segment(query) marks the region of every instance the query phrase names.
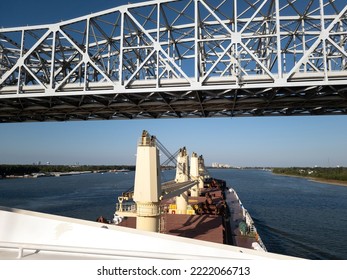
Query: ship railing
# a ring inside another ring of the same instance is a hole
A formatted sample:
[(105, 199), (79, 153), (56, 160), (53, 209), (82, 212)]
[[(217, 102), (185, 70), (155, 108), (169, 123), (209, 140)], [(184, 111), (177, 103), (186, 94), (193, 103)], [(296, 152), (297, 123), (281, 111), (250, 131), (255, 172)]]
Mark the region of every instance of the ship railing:
[(257, 241), (261, 247), (266, 253), (267, 251), (266, 247), (262, 240), (259, 236), (258, 234), (258, 241)]
[(255, 225), (253, 220), (251, 216), (245, 208), (245, 212), (246, 222), (249, 227), (251, 233), (255, 236), (257, 241), (263, 250), (266, 252), (267, 250), (264, 243), (263, 242), (258, 233)]
[(122, 212), (127, 212), (136, 213), (137, 210), (136, 205), (134, 202), (125, 202), (121, 203), (116, 203), (116, 207), (117, 211)]
[(248, 225), (252, 230), (252, 226), (254, 229), (254, 222), (251, 216), (248, 211), (244, 208), (243, 209), (243, 214), (245, 218), (247, 226)]
[(245, 217), (245, 221), (248, 226), (249, 226), (250, 232), (256, 236), (257, 241), (264, 251), (267, 252), (266, 246), (265, 245), (259, 235), (256, 228), (253, 220), (251, 216), (248, 212), (247, 209), (245, 209), (237, 193), (234, 189), (230, 188), (229, 187), (229, 191), (234, 193), (235, 196), (242, 208), (243, 213), (243, 217)]
[(159, 216), (160, 214), (160, 208), (157, 207), (149, 208), (146, 207), (144, 208), (140, 206), (138, 206), (136, 210), (137, 210), (137, 215), (140, 216)]
[(229, 192), (233, 193), (235, 196), (240, 205), (242, 206), (242, 203), (237, 193), (233, 188), (229, 188)]
[[(64, 259), (64, 257), (70, 257), (78, 259), (85, 258), (89, 256), (95, 258), (99, 258), (103, 259), (108, 258), (126, 259), (133, 258), (137, 259), (142, 258), (146, 259), (150, 258), (157, 259), (171, 259), (175, 260), (180, 259), (189, 259), (196, 260), (196, 254), (190, 253), (172, 253), (168, 254), (165, 252), (154, 252), (138, 250), (131, 250), (117, 249), (82, 247), (71, 246), (53, 245), (28, 243), (12, 242), (0, 242), (0, 253), (4, 256), (8, 253), (9, 259), (13, 259), (13, 252), (18, 254), (14, 257), (18, 259), (29, 258), (36, 258), (32, 255), (37, 255), (36, 259), (52, 259), (57, 258)], [(202, 259), (211, 259), (207, 256), (201, 256)]]

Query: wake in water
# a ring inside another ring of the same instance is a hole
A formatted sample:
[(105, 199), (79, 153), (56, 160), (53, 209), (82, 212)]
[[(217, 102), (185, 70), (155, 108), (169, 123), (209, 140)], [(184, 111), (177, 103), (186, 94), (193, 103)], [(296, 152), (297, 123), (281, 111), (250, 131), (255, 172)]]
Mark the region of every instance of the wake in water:
[(302, 235), (294, 233), (288, 230), (269, 225), (264, 221), (253, 216), (253, 219), (267, 249), (271, 252), (305, 258), (316, 259), (316, 260), (321, 259), (337, 259), (336, 255), (331, 254), (323, 248), (307, 242), (311, 238), (307, 235)]

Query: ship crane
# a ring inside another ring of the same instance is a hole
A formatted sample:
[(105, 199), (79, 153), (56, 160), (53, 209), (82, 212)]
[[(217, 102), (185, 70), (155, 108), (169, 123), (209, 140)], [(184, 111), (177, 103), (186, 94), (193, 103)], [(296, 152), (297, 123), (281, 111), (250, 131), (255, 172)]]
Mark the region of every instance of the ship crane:
[[(187, 191), (198, 185), (199, 181), (197, 178), (191, 179), (189, 172), (189, 166), (187, 153), (185, 147), (176, 152), (179, 160), (176, 160), (176, 156), (171, 154), (167, 149), (155, 136), (151, 136), (147, 131), (143, 131), (141, 139), (138, 145), (137, 152), (134, 192), (123, 193), (118, 199), (119, 204), (117, 207), (116, 216), (136, 217), (137, 223), (136, 228), (151, 231), (157, 231), (160, 214), (160, 202), (164, 199), (176, 197), (177, 207), (181, 207), (181, 212), (185, 213), (187, 206), (188, 196)], [(160, 171), (159, 150), (168, 158), (166, 162), (173, 162), (176, 167), (176, 179), (162, 184), (161, 182)], [(129, 203), (131, 199), (133, 202)]]
[[(196, 182), (191, 182), (187, 185), (186, 183), (182, 184), (178, 184), (173, 180), (166, 182), (162, 184), (162, 194), (160, 197), (161, 200), (170, 198), (176, 196), (190, 188), (196, 184)], [(190, 178), (190, 174), (183, 170), (182, 166), (178, 164), (177, 159), (178, 155), (182, 149), (178, 149), (173, 155), (159, 140), (159, 139), (154, 136), (151, 136), (148, 134), (155, 142), (160, 152), (161, 152), (168, 158), (160, 166), (166, 166), (173, 162), (174, 167), (180, 170)], [(125, 202), (132, 201), (134, 193), (132, 186), (132, 191), (129, 190), (125, 192), (123, 192), (121, 196), (118, 196), (118, 205), (117, 209), (122, 209), (126, 209), (131, 212), (135, 212), (135, 207), (130, 204)], [(123, 208), (123, 203), (127, 207)]]
[[(183, 173), (190, 179), (190, 175), (187, 169), (186, 171), (179, 163), (178, 164), (177, 157), (182, 150), (183, 149), (179, 149), (173, 154), (171, 154), (169, 150), (159, 141), (159, 139), (154, 136), (152, 137), (155, 137), (156, 143), (156, 144), (159, 149), (167, 158), (168, 159), (164, 162), (163, 162), (162, 166), (168, 165), (170, 162), (174, 164), (175, 168), (177, 168)], [(185, 148), (186, 147), (182, 148), (185, 149)]]

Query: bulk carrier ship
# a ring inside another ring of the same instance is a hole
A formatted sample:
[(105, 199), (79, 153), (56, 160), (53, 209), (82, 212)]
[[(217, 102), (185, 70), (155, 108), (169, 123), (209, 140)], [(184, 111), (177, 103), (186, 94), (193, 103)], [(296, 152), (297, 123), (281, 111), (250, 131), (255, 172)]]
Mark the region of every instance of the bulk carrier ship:
[[(122, 226), (186, 237), (218, 243), (238, 246), (263, 251), (267, 251), (248, 212), (243, 206), (235, 190), (228, 188), (225, 181), (211, 177), (206, 170), (203, 157), (193, 153), (190, 159), (185, 147), (180, 149), (174, 163), (176, 167), (176, 175), (174, 180), (161, 184), (159, 159), (156, 159), (157, 147), (172, 159), (174, 158), (160, 142), (154, 136), (150, 136), (147, 131), (143, 131), (137, 152), (137, 159), (134, 191), (124, 193), (119, 197), (114, 222)], [(148, 174), (152, 174), (152, 177), (140, 171), (148, 168)], [(106, 221), (100, 217), (99, 221)]]
[(97, 219), (105, 223), (88, 221), (4, 207), (0, 207), (0, 259), (140, 259), (144, 258), (163, 259), (286, 259), (290, 257), (267, 252), (251, 217), (242, 204), (235, 190), (227, 187), (225, 181), (209, 177), (205, 169), (203, 157), (193, 153), (190, 162), (185, 148), (180, 149), (177, 159), (176, 174), (174, 181), (162, 183), (159, 156), (159, 142), (154, 136), (150, 136), (147, 131), (143, 131), (137, 150), (137, 155), (134, 191), (125, 193), (119, 197), (114, 218), (111, 223), (102, 218)]

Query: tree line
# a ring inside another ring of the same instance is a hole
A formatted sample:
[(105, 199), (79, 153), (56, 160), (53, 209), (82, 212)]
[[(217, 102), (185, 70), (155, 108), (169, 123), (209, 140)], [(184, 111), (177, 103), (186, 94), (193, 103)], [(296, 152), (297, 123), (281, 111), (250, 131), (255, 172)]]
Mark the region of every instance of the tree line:
[(332, 180), (347, 181), (347, 168), (345, 167), (328, 168), (322, 167), (309, 168), (307, 167), (304, 168), (300, 167), (291, 167), (289, 168), (273, 168), (273, 173), (278, 174), (286, 175), (290, 175), (306, 177), (310, 177), (329, 180)]

